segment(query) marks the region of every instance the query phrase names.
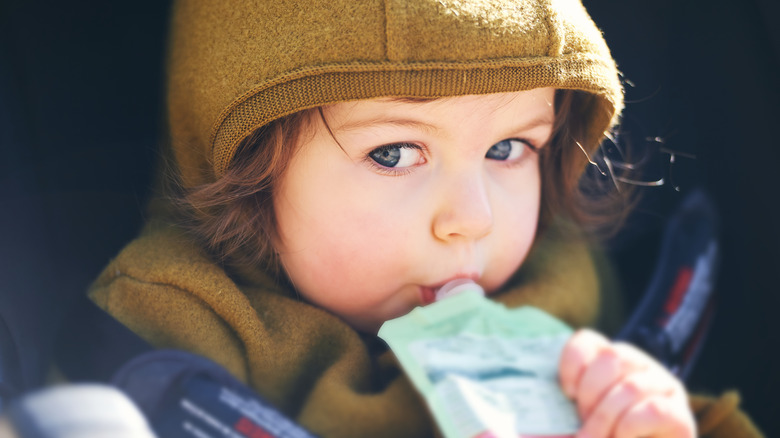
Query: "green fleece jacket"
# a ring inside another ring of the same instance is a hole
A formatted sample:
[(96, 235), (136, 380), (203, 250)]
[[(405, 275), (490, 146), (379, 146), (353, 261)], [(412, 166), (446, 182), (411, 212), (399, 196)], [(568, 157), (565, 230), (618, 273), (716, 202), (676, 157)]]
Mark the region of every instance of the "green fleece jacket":
[[(255, 278), (250, 283), (231, 278), (181, 231), (160, 221), (151, 221), (139, 238), (132, 242), (112, 261), (93, 285), (90, 295), (97, 304), (155, 346), (187, 350), (212, 359), (256, 390), (284, 412), (315, 433), (324, 437), (430, 437), (434, 435), (433, 424), (423, 403), (397, 365), (391, 353), (372, 353), (375, 339), (363, 337), (336, 317), (299, 299), (293, 291), (280, 287), (269, 279)], [(586, 245), (574, 235), (552, 226), (536, 243), (527, 261), (505, 288), (493, 298), (511, 307), (530, 304), (550, 312), (575, 327), (593, 324), (597, 320), (602, 303), (599, 292), (602, 288), (593, 259)], [(762, 436), (738, 409), (739, 399), (736, 393), (729, 393), (718, 399), (696, 396), (690, 398), (699, 423), (700, 436), (717, 438), (754, 437)]]

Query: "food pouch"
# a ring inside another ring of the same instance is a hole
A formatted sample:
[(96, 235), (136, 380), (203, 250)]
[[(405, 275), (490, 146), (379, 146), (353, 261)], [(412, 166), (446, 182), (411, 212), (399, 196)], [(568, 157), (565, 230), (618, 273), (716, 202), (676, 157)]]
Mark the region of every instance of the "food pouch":
[(479, 286), (474, 284), (474, 289), (459, 293), (424, 307), (418, 307), (405, 316), (388, 321), (379, 329), (379, 336), (387, 342), (411, 380), (426, 401), (440, 429), (446, 438), (500, 438), (572, 437), (581, 426), (575, 406), (563, 393), (558, 382), (558, 362), (564, 344), (573, 332), (568, 326), (539, 309), (527, 306), (513, 310), (483, 297)]

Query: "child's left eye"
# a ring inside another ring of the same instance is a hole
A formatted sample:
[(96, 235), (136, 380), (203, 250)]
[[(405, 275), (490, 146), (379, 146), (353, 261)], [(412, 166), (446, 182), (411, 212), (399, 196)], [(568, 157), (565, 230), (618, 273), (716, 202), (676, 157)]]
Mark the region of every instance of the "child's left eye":
[(520, 158), (526, 151), (531, 146), (525, 141), (517, 139), (506, 139), (494, 144), (486, 153), (485, 158), (502, 161), (514, 161)]

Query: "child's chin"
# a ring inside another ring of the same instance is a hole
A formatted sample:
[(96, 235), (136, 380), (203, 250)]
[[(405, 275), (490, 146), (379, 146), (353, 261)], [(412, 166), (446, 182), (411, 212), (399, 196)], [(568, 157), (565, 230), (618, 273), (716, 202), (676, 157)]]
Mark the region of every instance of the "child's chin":
[(353, 318), (348, 318), (342, 317), (341, 319), (348, 325), (353, 329), (361, 333), (371, 335), (376, 335), (383, 322), (372, 321), (368, 320), (357, 320)]
[(387, 321), (398, 318), (407, 314), (416, 308), (424, 305), (419, 297), (419, 292), (416, 287), (413, 294), (411, 293), (412, 289), (401, 291), (389, 299), (376, 301), (371, 305), (365, 306), (377, 310), (374, 312), (364, 312), (354, 311), (350, 314), (334, 312), (344, 322), (356, 331), (367, 334), (376, 335), (383, 324)]
[(348, 325), (355, 330), (361, 333), (369, 335), (376, 335), (383, 324), (387, 321), (403, 316), (413, 309), (410, 309), (400, 312), (396, 315), (392, 315), (386, 318), (375, 320), (363, 320), (359, 321), (351, 320), (344, 320)]

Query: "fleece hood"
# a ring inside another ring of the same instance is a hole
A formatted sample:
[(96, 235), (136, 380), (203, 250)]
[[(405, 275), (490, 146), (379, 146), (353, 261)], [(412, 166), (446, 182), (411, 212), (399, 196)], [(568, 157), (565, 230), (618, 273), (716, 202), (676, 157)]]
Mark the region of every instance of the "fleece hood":
[(585, 90), (597, 101), (589, 114), (587, 143), (595, 145), (616, 122), (622, 107), (622, 90), (614, 62), (600, 32), (578, 0), (185, 0), (174, 3), (168, 62), (168, 105), (170, 140), (184, 185), (189, 187), (218, 179), (228, 166), (241, 140), (268, 122), (301, 110), (349, 100), (383, 97), (416, 97), (425, 98), (518, 91), (542, 87)]

